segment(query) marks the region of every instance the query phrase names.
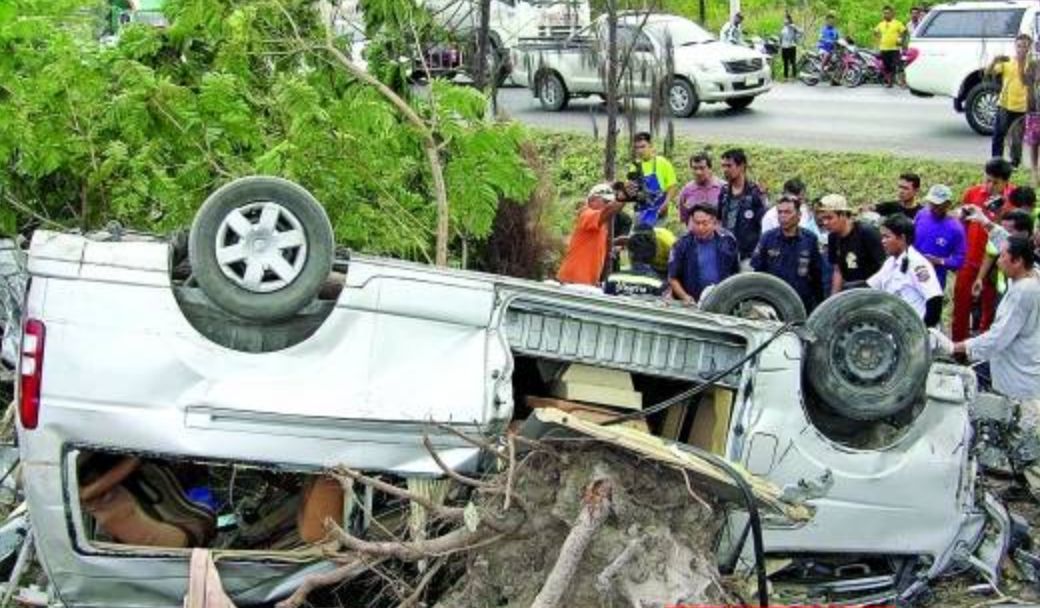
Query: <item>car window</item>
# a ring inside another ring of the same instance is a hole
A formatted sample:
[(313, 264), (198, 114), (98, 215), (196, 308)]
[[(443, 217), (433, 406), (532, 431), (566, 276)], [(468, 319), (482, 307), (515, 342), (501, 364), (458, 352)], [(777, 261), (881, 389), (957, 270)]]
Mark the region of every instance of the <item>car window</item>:
[(634, 51), (639, 52), (653, 52), (653, 45), (650, 39), (645, 32), (641, 31), (637, 27), (619, 25), (617, 30), (618, 44), (619, 49), (625, 50), (631, 47), (635, 43)]
[(1013, 38), (1018, 34), (1025, 9), (974, 10), (940, 11), (924, 24), (918, 35), (919, 38), (976, 38), (980, 37), (1001, 38)]

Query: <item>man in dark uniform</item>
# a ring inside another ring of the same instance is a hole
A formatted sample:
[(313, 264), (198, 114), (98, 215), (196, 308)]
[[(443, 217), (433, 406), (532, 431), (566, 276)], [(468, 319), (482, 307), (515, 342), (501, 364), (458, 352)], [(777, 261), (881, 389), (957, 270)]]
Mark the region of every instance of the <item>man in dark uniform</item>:
[(646, 296), (660, 296), (664, 293), (666, 284), (661, 275), (654, 269), (653, 265), (657, 252), (658, 242), (653, 230), (644, 228), (633, 232), (628, 238), (626, 242), (630, 263), (630, 268), (609, 275), (604, 285), (604, 292), (609, 295)]
[(718, 209), (722, 228), (732, 234), (738, 242), (740, 261), (746, 264), (758, 243), (762, 230), (762, 222), (767, 206), (766, 196), (759, 186), (747, 178), (747, 169), (748, 159), (742, 149), (730, 149), (721, 154), (723, 172), (726, 182), (720, 191)]
[(768, 231), (762, 237), (751, 259), (751, 266), (755, 271), (767, 273), (781, 279), (793, 288), (799, 295), (808, 313), (823, 300), (822, 271), (822, 258), (817, 237), (809, 231), (799, 226), (801, 204), (799, 198), (785, 195), (780, 198), (776, 206), (779, 227)]

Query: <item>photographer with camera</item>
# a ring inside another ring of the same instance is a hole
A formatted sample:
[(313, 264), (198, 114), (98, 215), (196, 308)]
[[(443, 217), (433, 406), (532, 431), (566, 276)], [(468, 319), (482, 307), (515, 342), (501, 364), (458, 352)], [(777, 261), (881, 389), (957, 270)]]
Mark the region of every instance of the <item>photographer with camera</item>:
[[(954, 341), (962, 341), (968, 338), (974, 301), (972, 287), (978, 277), (984, 260), (987, 240), (986, 232), (976, 223), (968, 223), (966, 227), (966, 244), (963, 264), (957, 274), (954, 290), (951, 336)], [(992, 220), (1007, 207), (1006, 201), (1013, 188), (1010, 183), (1012, 167), (1006, 159), (994, 158), (986, 163), (983, 183), (972, 187), (965, 192), (962, 199), (962, 212), (969, 206), (981, 209), (987, 218)], [(996, 307), (996, 291), (993, 283), (985, 280), (980, 298), (981, 312), (978, 322), (980, 331), (985, 331), (990, 326)]]
[(617, 200), (614, 185), (609, 183), (602, 183), (593, 187), (589, 192), (585, 203), (580, 210), (570, 237), (568, 249), (557, 274), (557, 278), (561, 283), (595, 285), (599, 283), (608, 252), (609, 224), (626, 202)]
[(677, 180), (674, 167), (667, 158), (657, 155), (652, 144), (650, 132), (639, 132), (634, 137), (633, 147), (637, 158), (627, 176), (628, 181), (638, 185), (638, 189), (634, 192), (627, 190), (633, 198), (636, 228), (642, 225), (652, 226), (667, 215), (668, 207), (675, 198), (678, 192)]

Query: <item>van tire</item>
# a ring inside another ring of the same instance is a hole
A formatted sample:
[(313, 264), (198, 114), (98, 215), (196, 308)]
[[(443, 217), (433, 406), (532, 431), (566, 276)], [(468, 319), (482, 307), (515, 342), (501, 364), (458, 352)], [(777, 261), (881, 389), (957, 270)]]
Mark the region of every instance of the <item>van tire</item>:
[(806, 323), (815, 340), (807, 347), (806, 376), (813, 392), (832, 411), (853, 420), (872, 421), (892, 415), (911, 405), (922, 393), (931, 363), (927, 331), (922, 320), (911, 306), (894, 295), (871, 289), (852, 289), (830, 297), (814, 310)]
[(334, 244), (332, 228), (324, 209), (312, 195), (299, 185), (284, 179), (266, 176), (251, 176), (237, 179), (223, 186), (208, 197), (195, 216), (189, 238), (189, 256), (194, 277), (206, 295), (221, 308), (233, 315), (253, 321), (275, 321), (290, 318), (315, 298), (332, 269)]
[(776, 312), (779, 322), (798, 322), (805, 321), (807, 315), (804, 305), (796, 291), (781, 279), (765, 273), (751, 272), (731, 276), (714, 287), (701, 299), (700, 310), (733, 316), (744, 316), (741, 311), (747, 303), (760, 302), (769, 305)]

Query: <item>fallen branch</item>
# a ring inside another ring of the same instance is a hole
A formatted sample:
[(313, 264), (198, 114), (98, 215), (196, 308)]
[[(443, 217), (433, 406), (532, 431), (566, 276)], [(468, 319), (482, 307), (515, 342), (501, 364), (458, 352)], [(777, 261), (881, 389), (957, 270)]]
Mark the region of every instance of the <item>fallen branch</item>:
[(493, 489), (492, 484), (460, 474), (449, 467), (441, 458), (439, 454), (434, 447), (428, 435), (424, 431), (423, 438), (423, 444), (429, 454), (437, 465), (447, 476), (461, 484), (487, 490)]
[(576, 522), (564, 542), (557, 560), (530, 608), (556, 608), (569, 588), (573, 578), (588, 545), (611, 511), (611, 483), (606, 479), (601, 478), (592, 482), (586, 489), (582, 501), (583, 505)]
[(340, 466), (333, 469), (329, 474), (343, 483), (345, 477), (361, 483), (379, 491), (404, 499), (412, 501), (426, 508), (430, 513), (442, 518), (456, 520), (462, 520), (464, 516), (464, 509), (456, 507), (449, 507), (435, 504), (427, 498), (374, 478), (370, 477), (344, 466)]
[(510, 510), (516, 467), (516, 455), (514, 434), (510, 432), (507, 436), (508, 454), (508, 465), (503, 510), (506, 511)]
[(598, 576), (595, 584), (598, 591), (603, 595), (607, 595), (613, 590), (613, 581), (621, 570), (626, 567), (635, 555), (637, 550), (642, 548), (643, 539), (640, 537), (631, 539), (622, 551)]
[(371, 555), (396, 559), (412, 562), (426, 558), (442, 556), (466, 550), (487, 540), (487, 534), (479, 530), (475, 532), (463, 527), (435, 538), (405, 542), (399, 541), (366, 541), (351, 535), (333, 522), (328, 521), (327, 525), (332, 533), (344, 547), (350, 550)]
[(399, 604), (398, 608), (411, 608), (415, 606), (419, 606), (419, 601), (423, 593), (435, 576), (444, 565), (446, 560), (440, 559), (434, 566), (429, 569), (418, 583), (412, 593)]
[(373, 568), (388, 558), (384, 557), (368, 560), (363, 557), (357, 557), (354, 561), (329, 572), (307, 576), (291, 596), (276, 604), (274, 608), (298, 608), (305, 603), (309, 594), (317, 589), (346, 582)]

